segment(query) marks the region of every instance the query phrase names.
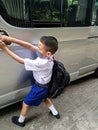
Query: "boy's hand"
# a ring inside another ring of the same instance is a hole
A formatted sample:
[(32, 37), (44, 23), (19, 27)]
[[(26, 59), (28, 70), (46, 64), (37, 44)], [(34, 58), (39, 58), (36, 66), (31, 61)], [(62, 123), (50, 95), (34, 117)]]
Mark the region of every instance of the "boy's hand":
[(1, 35), (0, 37), (0, 41), (1, 40), (4, 42), (11, 42), (11, 37), (3, 35)]
[(5, 42), (6, 45), (10, 45), (11, 44), (11, 40), (12, 38), (8, 36), (4, 35), (0, 35), (0, 41), (1, 39), (4, 43)]
[(0, 48), (3, 49), (5, 48), (3, 47), (7, 47), (6, 46), (4, 42), (0, 40)]

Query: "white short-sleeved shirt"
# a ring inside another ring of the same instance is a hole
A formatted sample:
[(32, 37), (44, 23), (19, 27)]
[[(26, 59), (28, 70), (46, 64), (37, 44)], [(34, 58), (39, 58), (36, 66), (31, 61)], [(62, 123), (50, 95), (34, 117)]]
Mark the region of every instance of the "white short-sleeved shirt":
[(50, 80), (52, 75), (52, 69), (54, 64), (53, 60), (53, 56), (52, 55), (49, 59), (47, 58), (42, 58), (38, 57), (34, 60), (26, 58), (25, 60), (24, 58), (24, 61), (25, 69), (29, 71), (33, 71), (33, 75), (35, 80), (39, 83), (41, 84), (45, 84), (49, 83)]

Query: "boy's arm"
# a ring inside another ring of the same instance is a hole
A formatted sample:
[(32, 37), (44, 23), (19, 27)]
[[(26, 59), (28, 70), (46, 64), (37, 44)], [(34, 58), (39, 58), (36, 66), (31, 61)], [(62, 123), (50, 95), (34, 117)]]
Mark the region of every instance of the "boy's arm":
[(20, 57), (7, 48), (7, 47), (4, 42), (0, 41), (0, 48), (5, 51), (8, 55), (18, 62), (22, 64), (24, 64), (24, 59)]
[(4, 35), (2, 36), (1, 36), (0, 40), (2, 40), (4, 42), (12, 42), (20, 45), (30, 50), (34, 50), (33, 51), (37, 50), (38, 51), (39, 50), (38, 47), (35, 46), (29, 43), (15, 38), (11, 37), (9, 37)]

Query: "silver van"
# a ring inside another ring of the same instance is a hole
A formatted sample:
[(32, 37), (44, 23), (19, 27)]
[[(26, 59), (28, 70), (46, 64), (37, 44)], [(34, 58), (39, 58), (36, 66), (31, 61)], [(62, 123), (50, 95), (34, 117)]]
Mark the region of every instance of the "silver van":
[[(73, 81), (80, 78), (93, 73), (98, 77), (98, 19), (98, 0), (32, 0), (34, 1), (28, 0), (0, 0), (0, 32), (4, 31), (8, 35), (31, 43), (32, 44), (37, 45), (38, 42), (41, 36), (45, 35), (49, 35), (54, 36), (58, 39), (59, 43), (59, 49), (55, 56), (56, 59), (64, 63), (65, 67), (68, 71), (70, 73), (71, 81)], [(4, 107), (19, 101), (23, 99), (29, 90), (31, 86), (33, 81), (31, 72), (25, 71), (24, 66), (18, 63), (6, 54), (0, 49), (0, 109)], [(8, 47), (15, 53), (19, 55), (24, 58), (24, 57), (33, 58), (33, 59), (37, 57), (37, 54), (26, 49), (20, 46), (13, 43), (9, 43)]]

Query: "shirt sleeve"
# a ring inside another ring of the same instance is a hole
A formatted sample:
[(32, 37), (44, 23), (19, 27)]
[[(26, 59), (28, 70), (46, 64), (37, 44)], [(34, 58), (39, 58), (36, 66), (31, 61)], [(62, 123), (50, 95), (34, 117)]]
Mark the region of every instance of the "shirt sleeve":
[(49, 64), (48, 65), (46, 60), (44, 61), (42, 61), (39, 59), (32, 60), (27, 58), (25, 59), (24, 60), (25, 69), (29, 71), (40, 71), (48, 69), (51, 67)]
[(26, 70), (31, 71), (37, 70), (38, 67), (37, 66), (34, 61), (35, 60), (27, 59), (28, 58), (24, 59), (24, 65)]

